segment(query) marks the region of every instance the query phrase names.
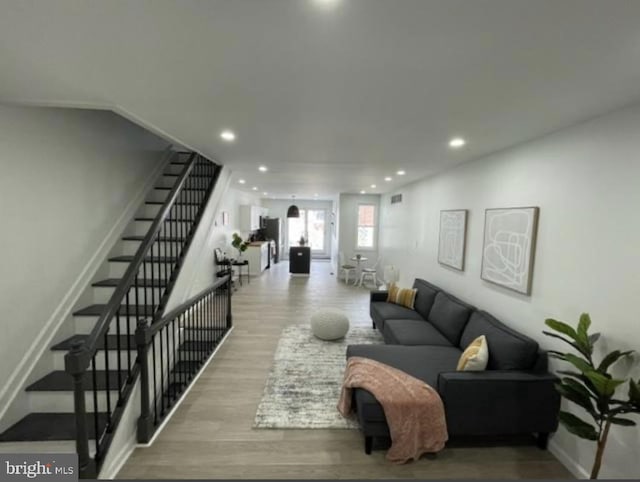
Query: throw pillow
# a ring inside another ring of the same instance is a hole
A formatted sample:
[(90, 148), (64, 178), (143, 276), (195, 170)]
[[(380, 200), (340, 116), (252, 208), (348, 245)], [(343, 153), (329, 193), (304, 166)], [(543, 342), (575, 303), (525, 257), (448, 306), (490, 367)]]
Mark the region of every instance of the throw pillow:
[(457, 366), (457, 370), (462, 371), (482, 371), (486, 369), (489, 358), (489, 354), (487, 342), (485, 336), (482, 335), (469, 344), (469, 346), (465, 349), (460, 358)]
[(414, 309), (414, 305), (417, 292), (417, 289), (400, 288), (394, 283), (392, 283), (389, 288), (387, 302), (398, 304), (405, 307), (410, 309)]

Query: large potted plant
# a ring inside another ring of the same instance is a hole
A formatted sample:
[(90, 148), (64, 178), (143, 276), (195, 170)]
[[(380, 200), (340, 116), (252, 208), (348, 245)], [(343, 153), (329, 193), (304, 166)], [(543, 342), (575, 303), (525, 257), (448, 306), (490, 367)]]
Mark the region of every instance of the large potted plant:
[(244, 252), (248, 248), (249, 244), (249, 242), (242, 239), (242, 237), (237, 233), (233, 233), (232, 237), (232, 241), (231, 243), (234, 248), (238, 251), (238, 259), (241, 259)]
[[(545, 335), (558, 339), (571, 346), (577, 354), (557, 351), (549, 351), (549, 356), (570, 363), (574, 369), (558, 371), (561, 378), (556, 387), (562, 397), (582, 408), (593, 421), (586, 421), (582, 418), (567, 411), (560, 411), (559, 416), (560, 423), (570, 432), (581, 438), (596, 442), (597, 446), (590, 479), (597, 479), (600, 470), (611, 425), (636, 426), (635, 421), (625, 417), (631, 414), (640, 414), (640, 378), (637, 382), (632, 379), (615, 378), (608, 372), (618, 361), (631, 355), (633, 351), (614, 350), (605, 356), (597, 364), (593, 358), (594, 346), (600, 337), (599, 333), (588, 334), (591, 323), (590, 316), (586, 313), (581, 315), (578, 325), (575, 329), (567, 324), (553, 319), (546, 319), (545, 324), (557, 333), (543, 331)], [(628, 382), (628, 388), (621, 387)]]

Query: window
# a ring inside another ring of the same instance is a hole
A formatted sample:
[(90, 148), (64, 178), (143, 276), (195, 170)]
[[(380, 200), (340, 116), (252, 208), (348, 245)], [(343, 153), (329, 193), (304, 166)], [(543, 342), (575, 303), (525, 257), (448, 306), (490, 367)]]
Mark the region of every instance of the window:
[(358, 210), (357, 243), (355, 248), (360, 249), (375, 249), (375, 225), (376, 221), (375, 216), (375, 205), (369, 204), (362, 204), (358, 206)]
[(314, 253), (319, 254), (326, 254), (326, 210), (322, 209), (305, 209), (299, 208), (300, 218), (288, 218), (288, 247), (299, 246), (300, 237), (303, 236)]

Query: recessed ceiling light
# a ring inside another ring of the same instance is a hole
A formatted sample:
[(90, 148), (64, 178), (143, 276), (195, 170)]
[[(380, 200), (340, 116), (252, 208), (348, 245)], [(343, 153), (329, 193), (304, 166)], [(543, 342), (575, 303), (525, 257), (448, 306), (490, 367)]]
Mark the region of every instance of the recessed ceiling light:
[(235, 141), (236, 137), (235, 133), (233, 131), (229, 130), (224, 130), (220, 133), (220, 137), (224, 140), (228, 142), (232, 142)]
[(247, 183), (246, 182), (244, 179), (240, 179), (239, 178), (238, 183), (243, 184)]
[(314, 193), (314, 197), (318, 197), (318, 193)]
[(312, 2), (321, 7), (332, 7), (338, 4), (340, 0), (312, 0), (314, 1)]
[(399, 170), (398, 172), (397, 170), (397, 175), (402, 176), (403, 176), (407, 173), (403, 170)]
[(263, 192), (263, 195), (266, 196), (268, 195), (268, 192)]
[(253, 187), (252, 188), (253, 191), (257, 191), (258, 189), (259, 188), (255, 186)]
[(265, 166), (259, 166), (259, 171), (263, 172), (267, 172), (268, 170), (269, 169)]
[(365, 190), (361, 190), (360, 193), (361, 194), (366, 194), (366, 191)]
[(377, 187), (376, 184), (372, 184), (371, 187), (373, 189), (375, 189)]
[(391, 177), (388, 176), (383, 179), (387, 182), (388, 182), (392, 181), (392, 177)]
[(452, 148), (459, 148), (463, 147), (466, 143), (465, 139), (458, 137), (454, 138), (452, 138), (449, 142), (449, 146)]

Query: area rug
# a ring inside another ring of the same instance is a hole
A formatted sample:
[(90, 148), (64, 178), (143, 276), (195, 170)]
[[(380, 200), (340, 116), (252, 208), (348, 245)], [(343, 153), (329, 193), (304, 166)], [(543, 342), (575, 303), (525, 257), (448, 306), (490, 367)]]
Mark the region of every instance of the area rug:
[(292, 429), (338, 428), (343, 429), (358, 428), (357, 421), (344, 419), (336, 409), (346, 364), (346, 347), (350, 344), (382, 344), (383, 340), (378, 331), (368, 327), (352, 327), (345, 338), (337, 341), (324, 341), (317, 338), (312, 334), (309, 325), (293, 325), (284, 329), (275, 353), (273, 365), (267, 380), (262, 399), (258, 407), (254, 422), (254, 428)]

